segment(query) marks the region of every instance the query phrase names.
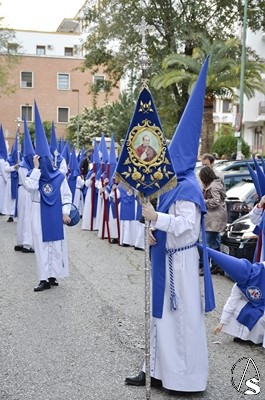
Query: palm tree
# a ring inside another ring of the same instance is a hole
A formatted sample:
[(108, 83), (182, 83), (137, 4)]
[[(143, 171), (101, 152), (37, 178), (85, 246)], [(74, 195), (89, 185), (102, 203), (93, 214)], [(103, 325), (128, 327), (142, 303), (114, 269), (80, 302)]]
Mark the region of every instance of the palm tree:
[[(241, 54), (241, 50), (240, 41), (236, 38), (231, 38), (225, 41), (212, 40), (201, 35), (198, 35), (199, 46), (193, 48), (191, 56), (180, 54), (172, 54), (166, 57), (162, 64), (162, 72), (152, 78), (151, 84), (156, 90), (176, 85), (180, 96), (185, 95), (182, 89), (186, 87), (190, 93), (197, 78), (202, 65), (207, 55), (210, 55), (207, 79), (207, 83), (204, 108), (204, 117), (202, 131), (201, 153), (210, 152), (214, 141), (213, 106), (216, 98), (230, 99), (233, 103), (238, 100), (237, 91), (240, 86)], [(245, 63), (245, 69), (244, 92), (248, 99), (254, 96), (256, 90), (265, 94), (265, 83), (262, 79), (261, 73), (265, 73), (265, 66), (257, 56), (253, 53), (248, 52), (248, 58)]]

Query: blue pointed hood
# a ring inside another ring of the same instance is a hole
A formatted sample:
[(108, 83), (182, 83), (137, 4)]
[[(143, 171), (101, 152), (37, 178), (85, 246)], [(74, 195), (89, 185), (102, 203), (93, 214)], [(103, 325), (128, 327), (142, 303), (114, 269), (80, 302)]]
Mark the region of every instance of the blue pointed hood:
[(54, 123), (54, 121), (52, 121), (51, 129), (50, 144), (50, 150), (53, 155), (55, 150), (59, 151), (58, 150), (58, 144), (56, 136), (55, 128)]
[(169, 151), (172, 163), (177, 176), (178, 184), (176, 188), (162, 196), (160, 204), (160, 210), (165, 212), (174, 201), (181, 200), (191, 201), (198, 205), (203, 213), (206, 213), (205, 203), (203, 198), (202, 191), (195, 173), (195, 169), (198, 153), (203, 116), (206, 84), (209, 56), (208, 56), (203, 65), (197, 80), (181, 118), (169, 146)]
[(262, 196), (261, 190), (260, 186), (259, 181), (257, 174), (253, 169), (250, 164), (246, 161), (246, 164), (248, 168), (250, 174), (256, 190), (259, 197), (260, 199)]
[(69, 172), (68, 182), (70, 189), (72, 193), (72, 201), (73, 201), (75, 193), (76, 188), (76, 184), (77, 178), (80, 174), (80, 168), (77, 159), (74, 146), (73, 146), (70, 158), (69, 164), (70, 174)]
[(83, 146), (82, 149), (79, 151), (77, 159), (79, 164), (79, 166), (80, 166), (84, 158), (85, 152), (85, 150)]
[(256, 262), (252, 264), (246, 259), (240, 259), (209, 248), (207, 248), (208, 254), (230, 277), (237, 285), (246, 297), (248, 301), (240, 311), (239, 315), (237, 316), (237, 320), (242, 324), (248, 327), (249, 331), (253, 328), (259, 319), (264, 315), (265, 307), (265, 273), (264, 262)]
[(70, 158), (70, 144), (68, 139), (67, 141), (66, 141), (61, 154), (64, 159), (65, 159), (67, 166), (69, 166)]
[(203, 65), (197, 80), (176, 130), (169, 147), (172, 162), (178, 179), (190, 172), (193, 172), (195, 168), (197, 159), (200, 139), (204, 108), (204, 101), (209, 57), (208, 55)]
[(3, 131), (2, 125), (0, 125), (0, 158), (4, 159), (5, 160), (7, 159), (8, 155), (5, 141)]
[(30, 134), (28, 128), (26, 117), (24, 117), (24, 132), (23, 151), (23, 159), (21, 163), (20, 162), (20, 166), (28, 169), (29, 170), (33, 169), (34, 167), (33, 161), (33, 157), (35, 154), (35, 150), (34, 150)]
[(116, 157), (115, 144), (114, 135), (112, 134), (110, 147), (109, 158), (109, 179), (113, 176), (116, 166), (117, 162)]
[[(218, 266), (225, 272), (226, 272), (233, 281), (238, 283), (239, 285), (244, 284), (249, 280), (251, 274), (252, 268), (252, 264), (246, 259), (239, 259), (230, 255), (221, 252), (207, 247), (208, 256), (213, 259)], [(197, 244), (199, 250), (202, 251), (202, 245)]]
[(35, 150), (36, 154), (40, 156), (39, 163), (40, 161), (41, 179), (44, 181), (49, 181), (57, 176), (62, 173), (57, 169), (55, 170), (53, 167), (52, 155), (51, 154), (50, 149), (46, 135), (44, 129), (39, 111), (37, 105), (36, 101), (34, 102), (35, 116), (35, 138), (36, 146)]
[(56, 137), (55, 126), (53, 120), (52, 123), (51, 129), (50, 146), (50, 151), (54, 160), (54, 163), (57, 168), (60, 168), (60, 165), (63, 159), (63, 158), (59, 151), (58, 150), (58, 142)]
[(93, 149), (92, 162), (98, 166), (99, 167), (100, 165), (100, 161), (101, 163), (100, 159), (97, 143), (95, 138), (94, 137), (93, 144)]
[(60, 138), (58, 144), (58, 149), (59, 153), (62, 153), (64, 146), (65, 143), (64, 142), (63, 138)]
[(51, 157), (50, 147), (49, 146), (44, 128), (42, 122), (41, 118), (36, 101), (34, 101), (34, 105), (35, 123), (35, 139), (36, 145), (35, 150), (36, 154), (42, 157), (46, 156), (47, 157)]
[[(11, 167), (18, 163), (19, 158), (20, 160), (20, 155), (18, 154), (19, 150), (19, 132), (17, 129), (16, 136), (15, 141), (14, 141), (11, 152), (7, 159), (7, 161)], [(12, 199), (17, 199), (18, 189), (18, 172), (19, 171), (15, 170), (11, 172), (11, 195)]]
[(10, 153), (7, 159), (7, 160), (11, 167), (12, 166), (18, 163), (18, 159), (19, 159), (18, 155), (19, 147), (19, 133), (17, 129), (15, 141), (14, 142)]
[[(265, 195), (265, 177), (264, 173), (260, 167), (256, 159), (254, 157), (253, 160), (254, 163), (259, 185), (261, 197), (264, 195)], [(255, 182), (254, 183), (255, 185)], [(257, 191), (257, 188), (256, 189)], [(259, 192), (258, 193), (259, 195)]]
[[(201, 225), (204, 249), (206, 246), (206, 240), (203, 216), (206, 212), (206, 208), (201, 188), (195, 173), (195, 169), (197, 158), (203, 117), (206, 83), (209, 58), (208, 56), (203, 65), (197, 80), (171, 142), (169, 148), (169, 152), (172, 164), (176, 173), (178, 183), (176, 187), (160, 197), (158, 211), (163, 212), (168, 212), (170, 206), (177, 200), (183, 200), (192, 202), (198, 205), (202, 213)], [(215, 304), (214, 293), (206, 249), (203, 255), (204, 275), (205, 307), (207, 313), (215, 308)], [(165, 274), (164, 269), (158, 269), (152, 268), (155, 285), (152, 291), (156, 290), (158, 294), (153, 300), (153, 312), (156, 317), (161, 317), (163, 308), (163, 291), (159, 289), (165, 280)], [(156, 235), (157, 245), (151, 248), (152, 260), (159, 260), (162, 252), (166, 245), (164, 232), (158, 231)]]
[(98, 149), (99, 155), (101, 159), (104, 164), (107, 164), (109, 160), (109, 156), (106, 143), (105, 137), (103, 133), (102, 134)]

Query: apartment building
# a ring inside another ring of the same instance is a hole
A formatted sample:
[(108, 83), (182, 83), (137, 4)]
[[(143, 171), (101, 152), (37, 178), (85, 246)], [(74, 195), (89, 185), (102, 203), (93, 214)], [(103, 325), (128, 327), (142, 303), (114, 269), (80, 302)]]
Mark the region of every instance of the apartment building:
[[(54, 121), (58, 138), (66, 134), (66, 128), (71, 116), (81, 114), (84, 108), (92, 106), (93, 97), (88, 93), (90, 84), (98, 80), (102, 81), (107, 78), (102, 69), (95, 74), (88, 70), (81, 72), (80, 67), (84, 60), (80, 41), (79, 24), (77, 20), (64, 19), (56, 32), (15, 31), (16, 37), (15, 44), (10, 45), (10, 51), (17, 49), (22, 59), (12, 72), (11, 84), (15, 85), (16, 89), (15, 93), (11, 95), (1, 95), (0, 100), (0, 121), (10, 148), (18, 128), (23, 132), (23, 126), (22, 122), (24, 115), (29, 123), (34, 121), (34, 100), (36, 100), (43, 121)], [(113, 90), (108, 98), (111, 102), (118, 99), (120, 92), (119, 88)], [(102, 105), (105, 100), (105, 94), (102, 90), (97, 97), (97, 105)]]
[[(265, 154), (265, 142), (264, 138), (265, 132), (265, 95), (259, 92), (256, 92), (254, 97), (249, 100), (244, 95), (243, 106), (242, 132), (244, 140), (249, 144), (252, 153), (261, 153)], [(237, 112), (237, 106), (228, 100), (217, 99), (213, 116), (216, 131), (218, 130), (222, 124), (229, 124), (234, 126)], [(265, 60), (265, 33), (261, 31), (254, 33), (247, 29), (246, 46), (251, 48), (257, 52), (257, 54)], [(265, 76), (263, 76), (263, 80), (265, 81)]]

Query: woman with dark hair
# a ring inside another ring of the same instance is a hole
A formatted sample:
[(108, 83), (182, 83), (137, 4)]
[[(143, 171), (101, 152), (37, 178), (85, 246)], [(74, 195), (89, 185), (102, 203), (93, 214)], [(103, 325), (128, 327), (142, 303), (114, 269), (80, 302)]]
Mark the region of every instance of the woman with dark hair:
[[(199, 177), (202, 183), (203, 189), (203, 193), (207, 211), (205, 218), (205, 222), (206, 238), (207, 246), (216, 250), (220, 250), (220, 232), (224, 232), (227, 222), (227, 211), (225, 199), (226, 195), (225, 189), (223, 184), (221, 178), (217, 177), (213, 169), (209, 166), (205, 166), (201, 168), (199, 173)], [(211, 271), (212, 274), (224, 274), (222, 269), (216, 264), (212, 260)], [(201, 274), (202, 276), (203, 272), (202, 270)]]

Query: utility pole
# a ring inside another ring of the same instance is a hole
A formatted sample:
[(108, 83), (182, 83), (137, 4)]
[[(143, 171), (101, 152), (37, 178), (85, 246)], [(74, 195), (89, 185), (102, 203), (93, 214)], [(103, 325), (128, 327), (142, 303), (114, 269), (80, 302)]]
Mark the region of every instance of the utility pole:
[(79, 131), (80, 127), (79, 112), (80, 111), (79, 108), (80, 104), (79, 103), (79, 89), (72, 89), (72, 93), (73, 92), (77, 93), (78, 97), (77, 95), (77, 102), (78, 100), (77, 105), (77, 148), (79, 151)]
[(246, 43), (247, 21), (247, 7), (248, 3), (247, 0), (245, 0), (244, 3), (244, 16), (243, 21), (242, 44), (241, 63), (240, 86), (239, 111), (236, 118), (235, 129), (235, 135), (237, 138), (237, 152), (236, 159), (241, 160), (242, 158), (242, 134), (243, 128), (242, 123), (244, 107), (244, 83), (245, 73), (246, 51)]

